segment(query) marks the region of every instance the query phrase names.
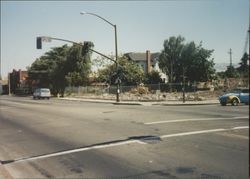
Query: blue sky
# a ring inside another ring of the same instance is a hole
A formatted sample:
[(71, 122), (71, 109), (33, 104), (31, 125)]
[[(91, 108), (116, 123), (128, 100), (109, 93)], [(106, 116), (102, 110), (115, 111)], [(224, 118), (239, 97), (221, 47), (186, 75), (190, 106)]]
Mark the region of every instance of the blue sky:
[(118, 53), (137, 52), (144, 52), (149, 49), (152, 52), (160, 52), (163, 48), (163, 42), (171, 36), (183, 36), (187, 42), (194, 41), (198, 44), (201, 40), (203, 43), (203, 47), (209, 49), (214, 49), (213, 56), (215, 63), (229, 63), (229, 56), (228, 51), (232, 47), (233, 55), (233, 63), (238, 63), (242, 56), (249, 23), (249, 0), (183, 0), (169, 1), (164, 1), (1, 1), (1, 73), (4, 78), (13, 69), (21, 69), (23, 70), (52, 47), (64, 45), (64, 42), (54, 41), (50, 43), (43, 43), (43, 50), (36, 50), (36, 36), (48, 36), (67, 39), (78, 42), (87, 41), (92, 41), (95, 45), (94, 49), (108, 55), (114, 54), (114, 31), (113, 27), (94, 16), (88, 15), (80, 15), (81, 11), (96, 13), (117, 25), (118, 37)]

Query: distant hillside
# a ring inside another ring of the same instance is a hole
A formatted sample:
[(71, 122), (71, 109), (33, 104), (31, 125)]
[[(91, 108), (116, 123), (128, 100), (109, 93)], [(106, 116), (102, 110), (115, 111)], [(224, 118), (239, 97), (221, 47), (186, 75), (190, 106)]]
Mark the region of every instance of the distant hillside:
[[(228, 68), (226, 67), (229, 66), (229, 63), (215, 63), (215, 66), (214, 66), (216, 70), (216, 72), (219, 72), (224, 71)], [(237, 63), (233, 63), (234, 68), (235, 67), (238, 67), (240, 65)]]

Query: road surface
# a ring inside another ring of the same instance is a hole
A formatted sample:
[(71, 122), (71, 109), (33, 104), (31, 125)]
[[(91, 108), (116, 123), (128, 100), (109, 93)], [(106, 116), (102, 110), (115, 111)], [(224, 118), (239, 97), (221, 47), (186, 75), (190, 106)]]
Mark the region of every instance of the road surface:
[(72, 101), (62, 101), (54, 99), (48, 100), (34, 100), (30, 97), (16, 97), (0, 96), (0, 159), (5, 170), (14, 178), (99, 178), (111, 179), (126, 178), (160, 179), (167, 178), (248, 178), (249, 156), (249, 106), (242, 105), (238, 106), (227, 106), (223, 107), (219, 105), (185, 106), (144, 106), (91, 103)]

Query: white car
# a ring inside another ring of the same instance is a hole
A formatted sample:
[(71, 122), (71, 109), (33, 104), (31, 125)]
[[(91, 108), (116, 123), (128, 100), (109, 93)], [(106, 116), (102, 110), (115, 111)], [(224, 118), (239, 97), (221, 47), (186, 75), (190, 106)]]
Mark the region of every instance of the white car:
[(46, 88), (39, 88), (35, 90), (33, 94), (33, 99), (40, 99), (45, 98), (43, 99), (47, 98), (45, 99), (50, 99), (51, 95), (50, 89)]

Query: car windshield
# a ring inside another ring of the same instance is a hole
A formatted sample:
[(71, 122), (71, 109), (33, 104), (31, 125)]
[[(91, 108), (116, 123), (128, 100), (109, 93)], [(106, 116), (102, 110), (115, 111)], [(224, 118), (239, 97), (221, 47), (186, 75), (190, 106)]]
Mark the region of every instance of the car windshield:
[(249, 89), (234, 89), (230, 91), (228, 92), (230, 93), (249, 93)]
[(249, 93), (249, 89), (244, 89), (243, 88), (242, 93)]
[(47, 93), (51, 91), (48, 89), (41, 89), (41, 92), (47, 92)]
[(242, 91), (238, 89), (234, 89), (228, 92), (231, 93), (240, 93)]

